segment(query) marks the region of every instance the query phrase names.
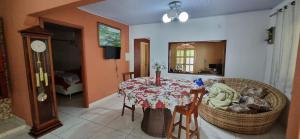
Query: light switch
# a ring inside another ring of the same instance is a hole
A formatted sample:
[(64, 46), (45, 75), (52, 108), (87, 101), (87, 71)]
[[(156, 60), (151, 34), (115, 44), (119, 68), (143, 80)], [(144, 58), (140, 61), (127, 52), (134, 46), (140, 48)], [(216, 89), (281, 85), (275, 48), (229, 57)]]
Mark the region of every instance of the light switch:
[(125, 54), (125, 60), (128, 61), (129, 61), (130, 57), (129, 53), (127, 51)]

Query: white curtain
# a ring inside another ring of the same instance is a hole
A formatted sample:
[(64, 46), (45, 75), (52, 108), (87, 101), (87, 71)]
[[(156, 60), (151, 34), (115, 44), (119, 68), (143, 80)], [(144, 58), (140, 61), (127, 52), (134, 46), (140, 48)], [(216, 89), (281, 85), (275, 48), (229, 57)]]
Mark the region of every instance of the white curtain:
[(290, 98), (292, 89), (294, 74), (295, 70), (296, 58), (298, 47), (298, 42), (299, 36), (297, 40), (296, 37), (298, 32), (299, 33), (296, 27), (297, 22), (296, 17), (295, 6), (291, 5), (288, 5), (287, 8), (282, 8), (282, 11), (277, 13), (276, 17), (275, 32), (275, 39), (272, 57), (271, 72), (269, 83), (280, 90), (285, 93), (288, 98)]

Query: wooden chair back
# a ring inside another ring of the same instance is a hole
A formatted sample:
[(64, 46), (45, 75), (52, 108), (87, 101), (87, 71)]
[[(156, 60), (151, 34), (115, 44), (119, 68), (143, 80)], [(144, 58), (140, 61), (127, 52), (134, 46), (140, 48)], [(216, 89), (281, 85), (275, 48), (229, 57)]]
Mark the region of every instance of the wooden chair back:
[(193, 94), (194, 95), (190, 108), (188, 113), (191, 113), (189, 114), (196, 112), (198, 113), (198, 108), (202, 101), (203, 96), (206, 94), (205, 88), (204, 87), (200, 87), (202, 88), (192, 90), (191, 89), (190, 94)]
[(133, 79), (134, 77), (134, 72), (127, 72), (123, 73), (123, 81), (125, 81), (129, 79)]

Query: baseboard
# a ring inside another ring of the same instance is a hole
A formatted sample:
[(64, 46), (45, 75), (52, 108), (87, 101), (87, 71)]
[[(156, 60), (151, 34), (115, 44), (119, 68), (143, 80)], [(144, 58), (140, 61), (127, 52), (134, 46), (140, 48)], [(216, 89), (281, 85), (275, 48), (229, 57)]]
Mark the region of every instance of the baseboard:
[(112, 94), (103, 98), (89, 104), (89, 108), (92, 108), (96, 106), (97, 104), (109, 99), (113, 98), (114, 96), (118, 96), (118, 93), (116, 92)]

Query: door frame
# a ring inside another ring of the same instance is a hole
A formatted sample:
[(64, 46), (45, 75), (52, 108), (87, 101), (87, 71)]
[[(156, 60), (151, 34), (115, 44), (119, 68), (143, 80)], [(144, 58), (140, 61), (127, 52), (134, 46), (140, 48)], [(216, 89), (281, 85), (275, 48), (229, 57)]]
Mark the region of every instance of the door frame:
[(300, 86), (299, 88), (300, 80), (299, 82), (300, 76), (300, 36), (299, 38), (298, 51), (297, 56), (295, 73), (294, 75), (293, 88), (291, 102), (289, 108), (288, 123), (286, 131), (286, 138), (289, 139), (295, 139), (300, 137), (300, 112), (299, 108), (300, 102)]
[(137, 57), (135, 58), (134, 59), (134, 73), (135, 77), (140, 77), (140, 63), (141, 65), (140, 56), (140, 44), (141, 42), (145, 42), (149, 44), (148, 59), (149, 66), (148, 67), (148, 73), (150, 77), (150, 66), (151, 68), (150, 63), (150, 39), (144, 38), (137, 38), (135, 39), (134, 40), (134, 57)]
[[(80, 36), (81, 40), (80, 44), (81, 56), (81, 77), (83, 85), (83, 98), (84, 96), (83, 103), (83, 107), (88, 108), (89, 106), (88, 94), (87, 89), (87, 84), (86, 86), (87, 81), (86, 64), (84, 60), (85, 55), (84, 50), (84, 44), (83, 27), (81, 26), (71, 24), (64, 22), (59, 21), (41, 17), (40, 19), (39, 17), (39, 22), (41, 27), (44, 28), (44, 24), (47, 23), (56, 24), (62, 26), (64, 26), (77, 29), (80, 30)], [(55, 91), (55, 95), (57, 95), (56, 93)]]

